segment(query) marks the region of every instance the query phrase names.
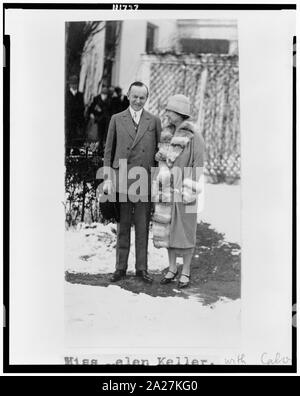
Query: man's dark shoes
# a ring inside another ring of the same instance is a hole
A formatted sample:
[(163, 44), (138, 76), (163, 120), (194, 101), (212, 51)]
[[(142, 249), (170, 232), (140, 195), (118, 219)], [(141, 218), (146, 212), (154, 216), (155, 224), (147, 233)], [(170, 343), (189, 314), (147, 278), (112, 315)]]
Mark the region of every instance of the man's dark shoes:
[(136, 277), (140, 278), (143, 282), (148, 283), (152, 283), (153, 281), (153, 279), (151, 278), (146, 270), (141, 270), (143, 271), (136, 271)]
[(111, 280), (112, 282), (116, 282), (120, 280), (125, 278), (126, 274), (126, 271), (124, 270), (116, 270), (112, 276)]

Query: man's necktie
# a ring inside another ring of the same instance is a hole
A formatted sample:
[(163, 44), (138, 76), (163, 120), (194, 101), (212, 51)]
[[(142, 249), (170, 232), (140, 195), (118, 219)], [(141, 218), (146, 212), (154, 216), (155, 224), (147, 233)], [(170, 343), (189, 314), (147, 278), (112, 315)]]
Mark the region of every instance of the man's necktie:
[(135, 128), (136, 132), (138, 128), (137, 116), (136, 112), (133, 112), (133, 120)]

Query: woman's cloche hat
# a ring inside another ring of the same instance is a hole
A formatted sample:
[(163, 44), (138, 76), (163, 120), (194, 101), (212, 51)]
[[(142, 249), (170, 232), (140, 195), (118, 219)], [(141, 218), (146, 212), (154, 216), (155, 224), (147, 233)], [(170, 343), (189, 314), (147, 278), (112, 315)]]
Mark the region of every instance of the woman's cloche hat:
[(168, 110), (173, 111), (182, 115), (191, 116), (191, 106), (189, 98), (184, 95), (180, 94), (177, 94), (170, 97), (169, 98), (166, 106), (166, 110)]

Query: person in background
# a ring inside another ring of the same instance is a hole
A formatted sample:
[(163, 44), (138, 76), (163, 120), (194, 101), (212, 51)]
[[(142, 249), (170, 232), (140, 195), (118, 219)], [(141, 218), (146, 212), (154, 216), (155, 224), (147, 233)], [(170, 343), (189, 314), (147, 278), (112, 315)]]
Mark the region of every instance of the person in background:
[(111, 100), (115, 94), (115, 87), (111, 85), (111, 86), (108, 87), (108, 94), (109, 100)]
[(99, 150), (99, 155), (103, 157), (105, 144), (110, 118), (110, 101), (108, 93), (108, 89), (106, 86), (102, 86), (100, 94), (94, 98), (92, 103), (89, 108), (88, 113), (90, 117), (96, 122), (98, 128)]
[(127, 96), (122, 94), (122, 90), (120, 87), (116, 87), (115, 90), (115, 92), (112, 98), (111, 103), (111, 115), (113, 115), (123, 111), (128, 108), (129, 104), (129, 100), (128, 100)]
[(66, 139), (66, 154), (69, 155), (72, 147), (76, 153), (78, 150), (83, 139), (84, 127), (85, 120), (84, 117), (84, 102), (83, 95), (78, 89), (78, 78), (76, 75), (72, 75), (69, 79), (68, 84), (68, 89), (66, 93), (65, 108), (65, 117)]

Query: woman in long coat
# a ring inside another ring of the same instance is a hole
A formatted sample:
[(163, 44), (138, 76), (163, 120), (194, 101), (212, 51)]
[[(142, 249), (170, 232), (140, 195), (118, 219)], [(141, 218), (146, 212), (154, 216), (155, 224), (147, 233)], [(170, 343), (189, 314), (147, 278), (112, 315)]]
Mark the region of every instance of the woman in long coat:
[(161, 283), (166, 284), (175, 279), (178, 274), (176, 259), (177, 255), (183, 257), (183, 265), (178, 285), (179, 288), (188, 287), (190, 279), (190, 267), (196, 242), (197, 216), (197, 196), (201, 191), (200, 178), (203, 172), (204, 154), (204, 142), (201, 135), (190, 120), (190, 101), (185, 95), (174, 95), (169, 98), (166, 108), (166, 116), (168, 123), (161, 132), (161, 140), (159, 144), (159, 150), (156, 156), (159, 166), (158, 171), (154, 178), (152, 189), (152, 199), (156, 202), (153, 218), (153, 239), (155, 247), (159, 248), (164, 247), (168, 248), (169, 268)]

